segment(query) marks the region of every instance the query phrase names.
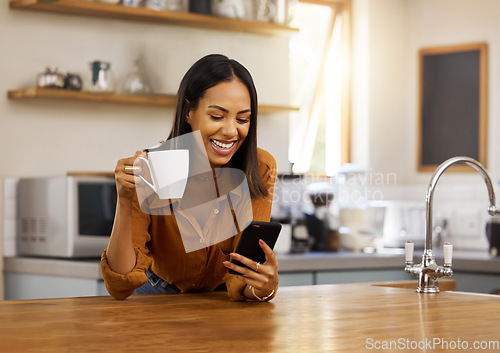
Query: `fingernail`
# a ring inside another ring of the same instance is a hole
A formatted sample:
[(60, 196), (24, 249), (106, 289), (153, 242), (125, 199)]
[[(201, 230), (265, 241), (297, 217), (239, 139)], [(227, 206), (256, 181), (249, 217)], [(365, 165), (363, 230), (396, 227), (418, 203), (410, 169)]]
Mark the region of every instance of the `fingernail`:
[(261, 239), (259, 239), (259, 243), (262, 244), (265, 242)]

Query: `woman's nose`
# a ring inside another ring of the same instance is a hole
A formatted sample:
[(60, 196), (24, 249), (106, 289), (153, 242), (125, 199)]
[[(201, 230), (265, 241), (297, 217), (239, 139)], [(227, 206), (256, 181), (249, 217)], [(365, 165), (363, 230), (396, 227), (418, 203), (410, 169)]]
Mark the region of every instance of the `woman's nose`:
[(222, 133), (225, 135), (229, 137), (234, 137), (237, 133), (236, 120), (234, 119), (226, 119), (224, 126), (223, 124)]

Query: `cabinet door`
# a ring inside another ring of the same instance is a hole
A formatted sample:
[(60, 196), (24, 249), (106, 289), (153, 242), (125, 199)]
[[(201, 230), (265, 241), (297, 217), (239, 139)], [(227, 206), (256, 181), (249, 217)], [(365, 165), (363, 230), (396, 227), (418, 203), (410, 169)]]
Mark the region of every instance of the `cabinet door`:
[(456, 280), (457, 284), (457, 291), (473, 292), (490, 294), (494, 292), (498, 292), (500, 289), (500, 275), (489, 274), (475, 273), (465, 273), (455, 272), (451, 278)]
[(314, 274), (311, 272), (298, 272), (294, 273), (279, 273), (279, 286), (298, 286), (311, 285), (315, 284), (314, 281)]
[(379, 270), (364, 270), (342, 271), (334, 271), (318, 272), (316, 276), (316, 284), (335, 284), (350, 283), (394, 281), (416, 279), (412, 275), (408, 275), (402, 269), (389, 269), (385, 270), (381, 269)]
[(104, 295), (108, 295), (104, 286), (103, 281), (99, 281), (94, 279), (67, 277), (20, 273), (15, 273), (7, 272), (5, 275), (5, 300), (34, 299), (76, 297)]

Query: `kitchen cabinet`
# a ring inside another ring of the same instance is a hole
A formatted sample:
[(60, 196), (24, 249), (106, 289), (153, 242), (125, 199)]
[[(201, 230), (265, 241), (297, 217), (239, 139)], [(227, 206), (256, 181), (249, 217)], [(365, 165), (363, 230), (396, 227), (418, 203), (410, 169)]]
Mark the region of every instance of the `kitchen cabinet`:
[(267, 22), (247, 21), (194, 13), (173, 11), (157, 11), (146, 8), (138, 7), (128, 7), (117, 4), (111, 4), (78, 0), (59, 0), (55, 1), (39, 0), (12, 0), (9, 7), (14, 10), (24, 10), (74, 15), (106, 18), (109, 19), (155, 23), (171, 25), (185, 26), (195, 28), (210, 29), (228, 31), (233, 31), (256, 34), (267, 35), (286, 35), (298, 31), (298, 29), (287, 26)]
[(40, 299), (44, 298), (94, 296), (99, 296), (108, 295), (100, 272), (99, 259), (79, 260), (25, 257), (4, 257), (4, 264), (5, 292), (5, 299), (9, 300), (26, 299)]
[(316, 284), (332, 284), (355, 283), (386, 281), (395, 281), (416, 279), (414, 277), (405, 273), (400, 267), (396, 269), (369, 269), (345, 271), (332, 271), (318, 272), (316, 275)]
[[(415, 277), (406, 273), (400, 268), (382, 269), (370, 270), (371, 269), (358, 270), (324, 271), (304, 272), (280, 272), (280, 286), (297, 286), (312, 285), (335, 284), (360, 283), (379, 281), (398, 281), (413, 280), (415, 284), (413, 288), (417, 289), (417, 281)], [(481, 293), (489, 294), (500, 292), (500, 274), (488, 274), (477, 272), (465, 272), (460, 270), (456, 270), (451, 278), (456, 281), (458, 291)], [(441, 279), (439, 283), (444, 280)]]
[[(279, 264), (281, 286), (292, 286), (367, 282), (380, 281), (390, 281), (411, 280), (415, 281), (415, 290), (417, 285), (416, 278), (404, 272), (404, 254), (367, 254), (351, 252), (333, 253), (283, 254), (277, 256)], [(452, 268), (455, 272), (451, 278), (457, 281), (457, 291), (484, 293), (491, 293), (500, 290), (500, 257), (493, 257), (485, 252), (469, 252), (457, 251), (454, 255)], [(437, 253), (436, 258), (437, 263), (443, 263), (442, 253)], [(416, 252), (414, 260), (415, 263), (420, 263), (421, 257)]]
[(358, 283), (378, 281), (390, 281), (409, 280), (414, 278), (399, 269), (378, 269), (374, 270), (366, 269), (361, 270), (349, 270), (327, 271), (320, 271), (287, 273), (280, 272), (280, 286), (297, 286), (310, 285), (333, 284), (354, 283)]
[[(404, 272), (404, 255), (369, 254), (346, 252), (338, 253), (276, 254), (279, 265), (280, 287), (313, 285), (357, 283), (381, 281), (412, 281), (416, 290), (418, 280)], [(98, 259), (90, 260), (71, 260), (22, 257), (9, 257), (4, 259), (6, 299), (31, 299), (57, 297), (108, 295), (100, 271), (100, 263)], [(450, 279), (456, 281), (456, 289), (460, 291), (482, 293), (490, 293), (500, 288), (500, 258), (492, 258), (487, 254), (457, 253), (454, 262), (454, 274)], [(443, 261), (438, 258), (438, 263)]]
[(4, 277), (5, 283), (5, 300), (12, 300), (36, 299), (53, 298), (77, 297), (92, 296), (102, 296), (109, 295), (105, 287), (103, 280), (86, 278), (82, 278), (67, 276), (60, 276), (24, 273), (15, 273), (7, 272)]
[(500, 291), (500, 274), (487, 274), (485, 273), (473, 272), (455, 271), (454, 275), (451, 278), (455, 279), (457, 283), (457, 290), (466, 292), (487, 293), (494, 293), (498, 294)]

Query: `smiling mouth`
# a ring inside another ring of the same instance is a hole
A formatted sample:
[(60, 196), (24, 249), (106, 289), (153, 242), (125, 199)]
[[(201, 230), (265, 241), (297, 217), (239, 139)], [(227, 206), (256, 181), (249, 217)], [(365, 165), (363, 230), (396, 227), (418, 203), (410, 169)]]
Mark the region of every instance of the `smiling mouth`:
[(237, 141), (233, 141), (229, 143), (223, 143), (219, 141), (212, 139), (211, 138), (211, 143), (216, 147), (223, 150), (228, 150), (232, 148), (236, 142)]

